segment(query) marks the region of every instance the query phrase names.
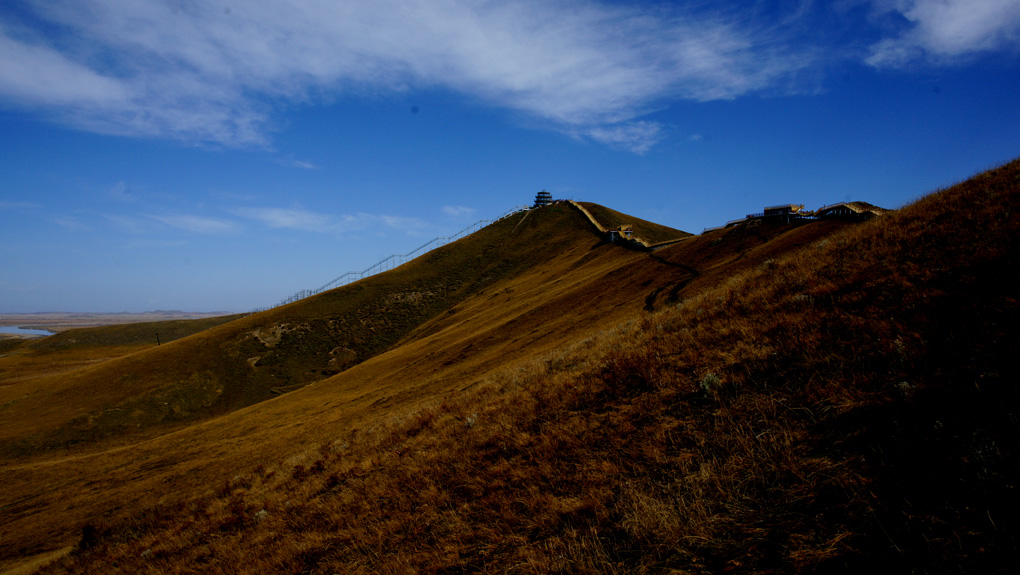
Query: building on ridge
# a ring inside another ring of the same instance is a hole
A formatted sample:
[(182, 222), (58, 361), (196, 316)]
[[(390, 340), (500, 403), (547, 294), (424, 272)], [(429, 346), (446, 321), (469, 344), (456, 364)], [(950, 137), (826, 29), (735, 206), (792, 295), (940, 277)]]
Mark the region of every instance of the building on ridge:
[(851, 221), (865, 221), (882, 215), (890, 210), (862, 201), (846, 201), (824, 206), (815, 211), (805, 210), (803, 204), (787, 204), (765, 207), (763, 212), (748, 214), (743, 218), (728, 221), (724, 225), (711, 228), (705, 228), (701, 233), (753, 222), (762, 221), (787, 224), (800, 221), (835, 219)]
[(805, 214), (803, 211), (805, 205), (801, 204), (783, 204), (785, 205), (769, 206), (765, 207), (764, 211), (761, 217), (778, 219), (784, 223), (791, 223), (791, 221), (802, 218)]
[(537, 208), (540, 207), (551, 204), (553, 202), (552, 197), (550, 193), (543, 189), (543, 190), (536, 194), (535, 202), (533, 207)]

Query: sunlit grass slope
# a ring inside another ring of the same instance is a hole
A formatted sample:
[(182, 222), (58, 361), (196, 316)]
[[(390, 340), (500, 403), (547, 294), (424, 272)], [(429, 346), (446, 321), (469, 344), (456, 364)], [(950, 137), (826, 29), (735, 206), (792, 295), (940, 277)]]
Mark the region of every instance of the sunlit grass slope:
[[(604, 244), (573, 209), (554, 206), (511, 221), (482, 273), (496, 277), (410, 331), (387, 351), (328, 379), (270, 401), (160, 437), (147, 440), (90, 453), (77, 450), (53, 452), (46, 458), (13, 459), (0, 470), (0, 481), (10, 488), (0, 498), (6, 521), (0, 523), (0, 557), (26, 556), (75, 541), (79, 525), (91, 517), (117, 517), (154, 504), (206, 493), (210, 486), (260, 464), (268, 468), (303, 461), (307, 450), (352, 433), (356, 435), (444, 401), (456, 401), (498, 371), (562, 350), (587, 336), (676, 303), (702, 287), (725, 280), (733, 272), (760, 265), (782, 247), (799, 245), (832, 232), (839, 224), (830, 223), (801, 226), (764, 226), (753, 234), (696, 237), (651, 255)], [(208, 348), (252, 328), (246, 321), (312, 321), (337, 304), (320, 297), (192, 336)], [(439, 254), (438, 262), (465, 257), (457, 252), (464, 244), (454, 244), (455, 254)], [(377, 299), (393, 293), (377, 290)]]
[[(343, 392), (376, 373), (398, 375), (398, 361), (383, 354), (325, 382), (204, 425), (190, 437), (223, 437), (222, 453), (230, 442), (264, 445), (274, 454), (221, 474), (216, 488), (196, 497), (172, 497), (118, 521), (94, 518), (81, 532), (77, 550), (52, 568), (52, 572), (305, 572), (318, 573), (505, 572), (644, 573), (1017, 572), (1017, 478), (1018, 308), (1014, 278), (1020, 277), (1020, 162), (1014, 162), (869, 223), (817, 236), (794, 250), (790, 235), (819, 229), (803, 225), (755, 246), (753, 236), (776, 228), (729, 230), (691, 240), (721, 249), (728, 241), (747, 247), (742, 258), (725, 251), (724, 264), (692, 265), (663, 258), (662, 267), (690, 271), (651, 299), (658, 312), (630, 312), (631, 321), (569, 340), (534, 356), (403, 401), (399, 390), (363, 393), (374, 402), (355, 423), (335, 418)], [(292, 441), (291, 452), (274, 442), (259, 422), (273, 421)], [(442, 374), (445, 354), (414, 369)], [(253, 427), (243, 441), (230, 429), (245, 421)], [(455, 323), (430, 329), (424, 340), (454, 330)], [(740, 268), (732, 266), (771, 251), (771, 256)], [(728, 271), (713, 282), (706, 268)], [(301, 425), (318, 427), (319, 433), (294, 431)], [(678, 258), (685, 241), (666, 254)], [(432, 350), (427, 344), (403, 361)], [(499, 299), (496, 290), (476, 297)]]
[(663, 225), (627, 215), (601, 205), (589, 202), (579, 202), (604, 227), (608, 229), (616, 229), (623, 225), (630, 225), (635, 235), (651, 244), (692, 235), (686, 232), (681, 232)]
[[(392, 404), (410, 405), (478, 379), (483, 365), (503, 365), (561, 345), (563, 339), (640, 311), (647, 291), (673, 279), (673, 267), (602, 242), (574, 209), (536, 210), (428, 255), (425, 260), (318, 297), (210, 329), (196, 335), (67, 375), (16, 382), (17, 400), (1, 412), (10, 444), (39, 442), (39, 428), (73, 414), (78, 438), (88, 437), (96, 422), (81, 414), (144, 415), (147, 405), (156, 413), (177, 414), (183, 400), (202, 396), (214, 376), (249, 378), (257, 363), (227, 353), (258, 338), (261, 354), (306, 353), (313, 365), (327, 365), (335, 356), (336, 339), (315, 354), (304, 349), (313, 345), (324, 320), (338, 309), (363, 314), (368, 326), (353, 326), (341, 335), (347, 338), (380, 332), (429, 289), (461, 290), (430, 320), (416, 327), (419, 334), (370, 365), (361, 364), (299, 398), (231, 420), (214, 422), (160, 438), (130, 429), (88, 449), (73, 446), (48, 452), (28, 447), (20, 457), (10, 449), (0, 479), (8, 489), (0, 497), (5, 521), (0, 522), (0, 550), (8, 556), (48, 544), (26, 524), (56, 533), (74, 528), (62, 513), (79, 516), (160, 498), (165, 490), (205, 489), (210, 477), (258, 458), (287, 457), (306, 433), (316, 438), (328, 431), (325, 420), (348, 422), (375, 409), (386, 414)], [(618, 272), (633, 268), (642, 279), (637, 287), (619, 279)], [(313, 412), (326, 419), (308, 421)], [(165, 425), (149, 431), (172, 431)]]
[[(4, 388), (12, 407), (0, 412), (0, 454), (19, 456), (55, 449), (86, 449), (98, 441), (122, 442), (133, 437), (145, 437), (268, 399), (340, 372), (383, 351), (423, 323), (497, 281), (518, 275), (554, 254), (575, 246), (596, 243), (575, 210), (552, 207), (498, 222), (454, 244), (436, 250), (396, 270), (286, 306), (232, 322), (167, 345), (183, 329), (174, 322), (70, 331), (43, 340), (32, 348), (35, 355), (48, 353), (49, 372)], [(140, 346), (120, 349), (121, 358), (103, 362), (93, 361), (97, 355), (109, 359), (113, 353), (99, 354), (95, 348), (103, 343)], [(70, 357), (88, 358), (85, 364), (69, 361)], [(68, 370), (69, 363), (82, 369)], [(156, 346), (158, 336), (165, 345)]]

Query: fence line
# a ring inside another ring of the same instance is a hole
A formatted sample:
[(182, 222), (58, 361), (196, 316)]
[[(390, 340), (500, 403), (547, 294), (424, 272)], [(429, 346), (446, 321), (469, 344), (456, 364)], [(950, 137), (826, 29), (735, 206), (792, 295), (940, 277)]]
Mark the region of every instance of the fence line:
[(349, 284), (382, 272), (391, 270), (433, 250), (453, 242), (492, 224), (529, 209), (527, 206), (518, 206), (493, 219), (482, 219), (450, 236), (441, 236), (435, 238), (406, 254), (393, 254), (360, 271), (350, 271), (343, 274), (315, 289), (300, 290), (271, 307), (253, 309), (250, 313), (256, 313), (284, 305), (339, 287)]
[(719, 226), (709, 227), (703, 228), (699, 235), (702, 235), (709, 232), (718, 230), (726, 228), (729, 223), (739, 222), (745, 220), (734, 220), (726, 224)]
[(838, 206), (842, 205), (846, 205), (851, 209), (855, 209), (848, 205), (854, 203), (850, 201), (844, 201), (842, 202), (837, 202), (832, 204), (828, 204), (821, 207), (814, 211), (816, 214), (827, 209)]

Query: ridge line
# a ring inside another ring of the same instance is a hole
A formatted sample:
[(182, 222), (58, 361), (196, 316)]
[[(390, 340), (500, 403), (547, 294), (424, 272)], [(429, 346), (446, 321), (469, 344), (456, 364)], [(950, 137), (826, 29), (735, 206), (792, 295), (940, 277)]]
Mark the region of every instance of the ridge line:
[(367, 278), (382, 272), (392, 270), (421, 256), (437, 248), (472, 234), (490, 225), (523, 211), (529, 211), (530, 207), (518, 206), (493, 219), (483, 219), (476, 222), (450, 236), (438, 236), (406, 254), (393, 254), (360, 271), (349, 271), (315, 289), (300, 290), (275, 305), (263, 308), (255, 308), (249, 311), (249, 315), (272, 309), (339, 287)]

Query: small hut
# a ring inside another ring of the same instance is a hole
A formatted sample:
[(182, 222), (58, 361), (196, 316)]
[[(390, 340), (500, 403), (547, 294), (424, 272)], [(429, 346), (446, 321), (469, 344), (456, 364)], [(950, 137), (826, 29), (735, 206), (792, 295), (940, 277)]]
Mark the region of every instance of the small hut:
[(553, 202), (552, 197), (550, 193), (543, 189), (543, 190), (536, 194), (535, 202), (533, 207), (537, 208), (540, 207), (551, 204)]

